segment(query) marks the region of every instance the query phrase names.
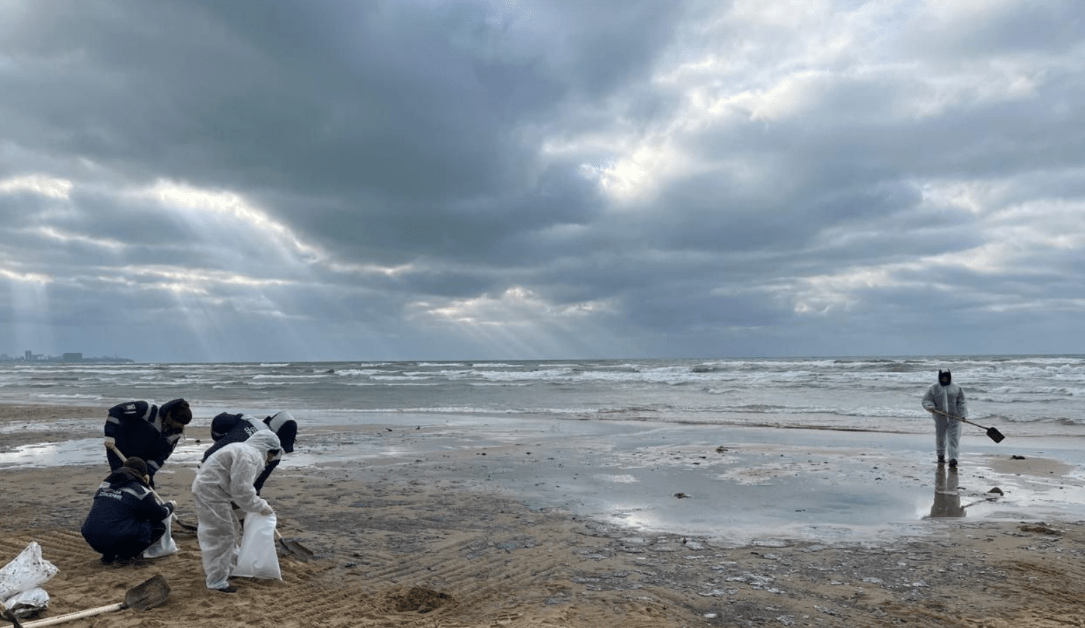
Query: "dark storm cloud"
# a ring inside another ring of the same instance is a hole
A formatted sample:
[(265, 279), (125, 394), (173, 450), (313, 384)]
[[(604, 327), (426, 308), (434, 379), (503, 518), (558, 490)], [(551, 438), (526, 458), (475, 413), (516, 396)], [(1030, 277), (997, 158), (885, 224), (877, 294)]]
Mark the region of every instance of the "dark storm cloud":
[(583, 3), (325, 2), (9, 2), (0, 6), (0, 282), (4, 302), (0, 352), (79, 350), (152, 359), (283, 359), (492, 356), (837, 354), (945, 351), (944, 330), (967, 324), (955, 352), (1029, 350), (1018, 330), (1036, 334), (1035, 351), (1059, 345), (1043, 330), (1081, 327), (1083, 221), (1082, 17), (1077, 3), (840, 1), (801, 7), (784, 2), (587, 2)]

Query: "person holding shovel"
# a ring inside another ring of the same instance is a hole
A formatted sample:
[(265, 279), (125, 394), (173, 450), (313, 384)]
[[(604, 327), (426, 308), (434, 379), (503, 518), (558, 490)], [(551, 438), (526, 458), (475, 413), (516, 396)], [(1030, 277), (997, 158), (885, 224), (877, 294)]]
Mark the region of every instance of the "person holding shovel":
[(148, 467), (144, 461), (137, 457), (129, 457), (119, 469), (112, 472), (101, 484), (95, 494), (92, 507), (81, 528), (81, 533), (90, 546), (102, 555), (101, 562), (108, 565), (116, 560), (127, 561), (139, 556), (161, 538), (167, 529), (165, 522), (175, 508), (174, 501), (162, 503), (149, 487)]
[(138, 457), (146, 462), (150, 488), (154, 488), (154, 476), (171, 454), (183, 434), (184, 428), (192, 420), (192, 413), (188, 402), (182, 398), (169, 401), (160, 407), (145, 401), (132, 401), (119, 404), (109, 409), (104, 431), (107, 457), (111, 470), (116, 471), (122, 467), (126, 457)]
[(958, 463), (960, 437), (962, 429), (962, 420), (967, 418), (967, 405), (964, 392), (958, 385), (952, 383), (952, 374), (948, 369), (938, 371), (938, 381), (927, 390), (922, 402), (923, 407), (932, 413), (936, 429), (936, 449), (938, 465), (944, 464), (948, 453), (950, 468), (956, 468)]
[(273, 457), (280, 453), (281, 444), (275, 433), (270, 430), (259, 430), (243, 442), (228, 444), (214, 453), (200, 466), (192, 485), (198, 520), (197, 536), (200, 547), (207, 588), (227, 593), (237, 592), (229, 580), (238, 551), (239, 522), (233, 511), (233, 504), (246, 513), (258, 513), (268, 516), (275, 513), (267, 501), (257, 495), (254, 483), (258, 475)]

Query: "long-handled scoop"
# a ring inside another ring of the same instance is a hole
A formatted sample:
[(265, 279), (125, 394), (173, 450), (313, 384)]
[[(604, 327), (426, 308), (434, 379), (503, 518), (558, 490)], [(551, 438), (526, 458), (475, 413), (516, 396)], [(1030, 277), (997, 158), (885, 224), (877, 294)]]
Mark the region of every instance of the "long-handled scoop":
[(971, 424), (986, 430), (987, 435), (997, 444), (1006, 438), (994, 427), (985, 427), (968, 420), (962, 417), (956, 416), (936, 409), (932, 409), (931, 412), (938, 414), (967, 423)]
[[(111, 450), (123, 461), (127, 461), (128, 457), (123, 454), (116, 445), (111, 443), (106, 445), (107, 448)], [(155, 497), (160, 503), (164, 504), (167, 502), (161, 498), (154, 490), (154, 489), (148, 486), (148, 488)]]
[(159, 574), (126, 591), (124, 602), (108, 605), (75, 612), (22, 624), (22, 628), (38, 628), (57, 624), (72, 620), (80, 619), (108, 612), (130, 608), (135, 608), (139, 610), (146, 610), (160, 606), (166, 603), (169, 599), (170, 589), (164, 577)]

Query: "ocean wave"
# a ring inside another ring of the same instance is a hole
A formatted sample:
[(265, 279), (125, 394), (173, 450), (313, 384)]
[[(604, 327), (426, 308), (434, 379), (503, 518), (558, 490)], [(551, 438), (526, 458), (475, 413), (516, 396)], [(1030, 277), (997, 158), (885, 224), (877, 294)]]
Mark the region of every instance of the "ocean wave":
[(36, 398), (49, 400), (50, 399), (70, 400), (89, 401), (96, 401), (102, 399), (101, 395), (95, 394), (65, 393), (53, 393), (49, 394), (38, 394)]
[(315, 374), (306, 373), (306, 374), (297, 373), (293, 374), (257, 374), (252, 377), (253, 380), (300, 380), (323, 379), (327, 379), (327, 374), (323, 373)]
[(975, 421), (987, 421), (996, 420), (1007, 423), (1040, 425), (1069, 426), (1085, 426), (1085, 420), (1066, 417), (1051, 417), (1047, 416), (1035, 417), (1028, 417), (1000, 415), (993, 414), (980, 417), (975, 419)]
[(375, 368), (355, 368), (353, 369), (342, 369), (335, 371), (335, 375), (341, 378), (348, 377), (368, 377), (388, 373), (384, 370)]

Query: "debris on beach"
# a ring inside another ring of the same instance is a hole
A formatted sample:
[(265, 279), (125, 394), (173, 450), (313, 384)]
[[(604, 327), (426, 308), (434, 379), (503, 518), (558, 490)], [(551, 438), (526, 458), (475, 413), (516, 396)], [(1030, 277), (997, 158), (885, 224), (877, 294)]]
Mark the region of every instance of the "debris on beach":
[(986, 493), (991, 494), (1004, 495), (1004, 492), (998, 487), (994, 487)]
[(427, 613), (437, 609), (450, 602), (453, 598), (449, 594), (422, 587), (412, 587), (403, 594), (393, 595), (391, 601), (396, 612), (408, 612)]
[(679, 492), (674, 494), (674, 498), (675, 497), (679, 499), (689, 498), (691, 497), (690, 495), (683, 492)]
[(1027, 459), (1023, 456), (1017, 455), (1012, 455), (1011, 458), (1013, 460), (1023, 460)]
[(1037, 524), (1023, 524), (1018, 527), (1018, 529), (1024, 532), (1031, 532), (1052, 535), (1062, 535), (1061, 531), (1055, 529), (1050, 527), (1044, 522), (1041, 522)]

